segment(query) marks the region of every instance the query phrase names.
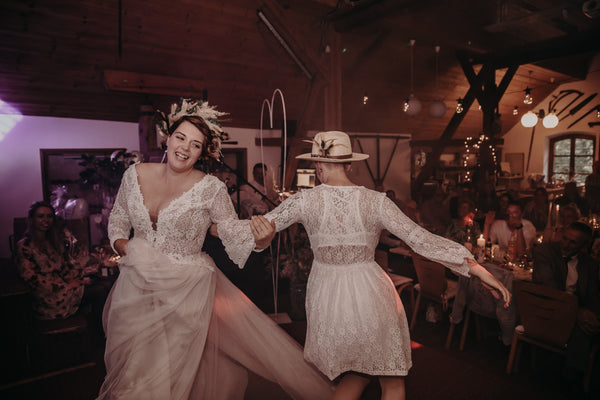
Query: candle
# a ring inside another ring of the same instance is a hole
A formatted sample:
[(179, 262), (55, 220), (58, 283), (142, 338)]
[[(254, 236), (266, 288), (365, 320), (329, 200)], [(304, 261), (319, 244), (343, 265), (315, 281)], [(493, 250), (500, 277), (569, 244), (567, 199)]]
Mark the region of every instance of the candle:
[(483, 236), (483, 234), (481, 234), (477, 240), (477, 246), (481, 248), (484, 248), (485, 246), (485, 240)]

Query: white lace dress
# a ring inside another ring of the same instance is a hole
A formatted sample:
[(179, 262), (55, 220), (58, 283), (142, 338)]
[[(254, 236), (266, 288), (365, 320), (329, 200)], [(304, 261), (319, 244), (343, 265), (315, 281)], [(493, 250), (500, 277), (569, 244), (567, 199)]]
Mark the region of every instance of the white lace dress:
[(210, 257), (201, 251), (207, 230), (211, 223), (218, 223), (219, 234), (231, 259), (242, 266), (253, 248), (254, 240), (247, 221), (238, 221), (224, 184), (213, 176), (207, 176), (159, 212), (154, 228), (138, 183), (136, 167), (132, 166), (125, 172), (109, 222), (109, 236), (112, 244), (116, 239), (129, 237), (130, 229), (134, 229), (134, 238), (128, 243), (126, 256), (119, 261), (120, 273), (105, 305), (103, 320), (107, 338), (105, 356), (107, 374), (99, 395), (100, 399), (243, 399), (249, 370), (277, 383), (292, 397), (304, 399), (324, 399), (331, 397), (332, 389), (327, 379), (303, 359), (301, 347), (262, 312), (219, 271)]
[(306, 305), (308, 328), (305, 346), (305, 358), (313, 363), (331, 379), (348, 370), (373, 375), (407, 375), (411, 365), (409, 330), (404, 309), (392, 282), (383, 269), (374, 262), (374, 253), (382, 229), (386, 229), (403, 240), (417, 253), (445, 265), (460, 274), (468, 276), (467, 258), (473, 257), (464, 247), (450, 240), (431, 234), (408, 218), (384, 194), (358, 186), (332, 186), (321, 184), (315, 188), (302, 191), (292, 196), (267, 215), (268, 220), (275, 220), (278, 232), (298, 221), (304, 226), (310, 239), (314, 260), (308, 283)]

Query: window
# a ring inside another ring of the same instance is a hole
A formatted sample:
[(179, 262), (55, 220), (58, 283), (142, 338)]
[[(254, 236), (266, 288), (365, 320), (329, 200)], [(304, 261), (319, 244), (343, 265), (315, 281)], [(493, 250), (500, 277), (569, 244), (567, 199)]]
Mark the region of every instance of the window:
[(592, 166), (594, 158), (595, 140), (595, 136), (591, 135), (574, 134), (565, 135), (552, 139), (550, 143), (550, 159), (549, 172), (550, 182), (566, 182), (573, 180), (579, 185), (583, 185), (587, 176), (592, 172)]

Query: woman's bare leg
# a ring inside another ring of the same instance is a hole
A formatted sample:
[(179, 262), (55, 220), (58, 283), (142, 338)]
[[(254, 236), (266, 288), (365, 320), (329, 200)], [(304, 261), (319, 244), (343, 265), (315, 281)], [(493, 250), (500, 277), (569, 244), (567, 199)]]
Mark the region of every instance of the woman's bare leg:
[(406, 400), (405, 385), (405, 380), (403, 376), (380, 376), (379, 378), (382, 390), (382, 400)]
[(348, 373), (342, 377), (336, 387), (332, 400), (358, 400), (366, 387), (370, 381), (368, 377), (353, 373)]

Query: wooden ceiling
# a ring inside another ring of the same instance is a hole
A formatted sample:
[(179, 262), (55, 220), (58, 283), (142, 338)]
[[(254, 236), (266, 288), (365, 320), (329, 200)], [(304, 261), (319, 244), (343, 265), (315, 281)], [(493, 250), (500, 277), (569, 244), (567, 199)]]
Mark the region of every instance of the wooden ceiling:
[[(521, 113), (529, 108), (523, 104), (524, 89), (531, 86), (534, 102), (542, 99), (561, 83), (585, 78), (591, 57), (599, 50), (600, 44), (593, 32), (600, 30), (600, 18), (589, 18), (582, 13), (582, 1), (572, 0), (316, 0), (312, 1), (274, 0), (3, 0), (0, 5), (0, 99), (26, 115), (50, 116), (137, 122), (141, 103), (164, 109), (179, 96), (207, 96), (209, 102), (230, 113), (228, 126), (259, 127), (261, 104), (278, 88), (284, 92), (288, 119), (298, 121), (302, 129), (322, 129), (331, 99), (338, 99), (341, 110), (341, 128), (348, 131), (411, 133), (415, 139), (438, 139), (450, 120), (457, 99), (466, 95), (470, 86), (457, 58), (457, 50), (469, 54), (506, 54), (507, 62), (524, 46), (533, 51), (545, 40), (582, 35), (584, 44), (574, 55), (545, 55), (543, 63), (533, 59), (520, 66), (498, 105), (503, 134), (521, 118), (511, 114), (516, 105)], [(482, 129), (482, 117), (476, 103), (465, 117), (455, 137), (475, 136)], [(400, 110), (412, 87), (424, 110), (412, 118)], [(434, 99), (442, 99), (449, 109), (443, 118), (431, 118), (426, 110)], [(256, 11), (260, 9), (306, 70), (298, 66)], [(412, 52), (412, 83), (410, 38), (416, 40)], [(341, 85), (341, 96), (330, 93)], [(435, 46), (441, 46), (436, 64)], [(505, 70), (497, 71), (498, 83)], [(363, 104), (365, 93), (370, 100)]]

